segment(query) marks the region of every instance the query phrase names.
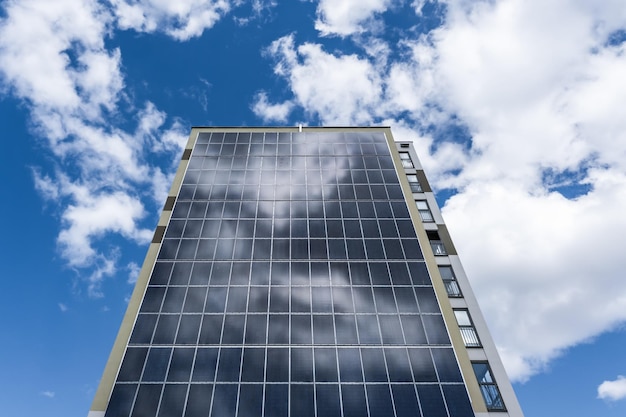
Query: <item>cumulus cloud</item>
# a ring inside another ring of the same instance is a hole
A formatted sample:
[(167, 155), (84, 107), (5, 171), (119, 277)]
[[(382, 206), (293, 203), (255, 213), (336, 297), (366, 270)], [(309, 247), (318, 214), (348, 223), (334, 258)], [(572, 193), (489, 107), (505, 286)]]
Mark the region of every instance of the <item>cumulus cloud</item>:
[(614, 401), (620, 400), (626, 398), (626, 377), (619, 375), (616, 380), (610, 381), (605, 381), (599, 385), (597, 390), (599, 399)]
[[(324, 124), (390, 124), (397, 139), (413, 140), (435, 189), (450, 189), (454, 196), (446, 201), (443, 212), (511, 377), (521, 381), (544, 369), (563, 350), (613, 328), (626, 320), (626, 287), (622, 278), (626, 263), (618, 250), (626, 245), (626, 223), (622, 214), (626, 209), (626, 119), (622, 114), (626, 104), (626, 83), (621, 75), (626, 69), (626, 44), (613, 41), (613, 34), (626, 27), (626, 12), (617, 0), (593, 5), (575, 0), (548, 4), (516, 0), (489, 2), (448, 1), (444, 24), (430, 32), (406, 37), (391, 49), (384, 66), (365, 49), (350, 54), (326, 51), (319, 43), (296, 44), (292, 35), (277, 39), (268, 49), (276, 75), (283, 78), (292, 92), (291, 101)], [(418, 14), (426, 2), (417, 1), (412, 4)], [(379, 2), (375, 13), (382, 13), (387, 3)]]
[(363, 32), (367, 30), (371, 30), (375, 24), (374, 20), (376, 15), (386, 10), (391, 3), (391, 0), (320, 0), (317, 9), (317, 19), (314, 27), (324, 35), (334, 35), (345, 36)]
[(287, 119), (293, 107), (293, 103), (289, 101), (274, 104), (269, 102), (266, 92), (260, 92), (255, 97), (252, 107), (253, 112), (260, 117), (266, 122), (285, 122)]
[[(168, 35), (178, 40), (182, 41), (202, 35), (204, 30), (210, 28), (235, 6), (239, 2), (226, 0), (180, 0), (176, 2), (156, 0), (111, 0), (118, 26), (123, 29), (133, 29), (138, 31), (147, 32), (163, 31)], [(256, 1), (254, 7), (262, 7), (262, 3)]]
[[(59, 251), (70, 267), (79, 269), (88, 284), (88, 292), (95, 297), (101, 295), (100, 284), (105, 277), (115, 274), (119, 254), (116, 247), (101, 247), (97, 244), (105, 235), (116, 234), (143, 244), (149, 241), (151, 232), (140, 224), (147, 215), (145, 203), (161, 205), (166, 193), (163, 185), (172, 175), (172, 167), (161, 168), (148, 162), (148, 156), (161, 153), (169, 155), (179, 153), (186, 138), (179, 123), (166, 124), (167, 116), (150, 103), (138, 107), (135, 131), (123, 129), (110, 122), (112, 114), (122, 121), (122, 110), (119, 105), (124, 85), (120, 49), (107, 49), (105, 41), (115, 20), (114, 16), (98, 2), (90, 0), (73, 1), (63, 0), (52, 3), (42, 0), (8, 1), (4, 18), (0, 22), (0, 74), (3, 87), (25, 102), (30, 111), (32, 127), (53, 157), (51, 169), (33, 168), (34, 185), (44, 198), (60, 207), (61, 229), (58, 238)], [(151, 195), (140, 190), (151, 189)]]
[[(306, 43), (296, 47), (293, 35), (288, 35), (273, 42), (266, 52), (277, 60), (274, 71), (278, 75), (287, 78), (294, 95), (294, 101), (313, 116), (319, 117), (324, 124), (340, 124), (348, 122), (358, 124), (369, 120), (374, 105), (378, 104), (381, 91), (381, 81), (378, 73), (370, 62), (355, 55), (342, 55), (338, 56), (325, 52), (319, 44)], [(270, 117), (272, 108), (258, 106), (255, 111), (264, 118)]]

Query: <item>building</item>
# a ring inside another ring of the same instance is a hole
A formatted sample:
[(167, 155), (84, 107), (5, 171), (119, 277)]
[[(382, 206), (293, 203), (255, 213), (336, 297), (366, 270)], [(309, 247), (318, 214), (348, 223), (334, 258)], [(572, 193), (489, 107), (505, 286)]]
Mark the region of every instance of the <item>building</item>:
[(193, 128), (96, 396), (88, 417), (196, 417), (257, 416), (328, 417), (397, 416), (450, 417), (523, 416), (480, 312), (419, 161), (410, 143), (395, 143), (389, 128), (299, 128)]

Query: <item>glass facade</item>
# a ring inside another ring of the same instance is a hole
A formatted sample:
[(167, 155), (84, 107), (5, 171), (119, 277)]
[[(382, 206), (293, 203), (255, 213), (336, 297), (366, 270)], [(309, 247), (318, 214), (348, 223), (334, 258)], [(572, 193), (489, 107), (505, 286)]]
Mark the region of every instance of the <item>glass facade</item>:
[(310, 416), (384, 416), (469, 417), (473, 414), (384, 133), (380, 132), (215, 132), (199, 133), (106, 410), (105, 417)]

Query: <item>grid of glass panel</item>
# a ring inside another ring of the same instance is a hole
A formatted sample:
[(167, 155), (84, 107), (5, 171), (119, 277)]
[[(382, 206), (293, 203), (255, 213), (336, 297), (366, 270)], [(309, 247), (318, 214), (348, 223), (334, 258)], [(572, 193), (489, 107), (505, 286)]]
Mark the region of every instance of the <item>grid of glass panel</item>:
[(113, 392), (105, 417), (308, 416), (390, 416), (465, 417), (473, 414), (383, 133), (214, 133), (199, 134)]

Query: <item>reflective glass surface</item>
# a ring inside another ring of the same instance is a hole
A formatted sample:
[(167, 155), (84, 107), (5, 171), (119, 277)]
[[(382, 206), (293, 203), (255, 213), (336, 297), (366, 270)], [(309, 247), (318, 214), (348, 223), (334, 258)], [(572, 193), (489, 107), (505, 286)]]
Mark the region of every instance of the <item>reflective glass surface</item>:
[(265, 133), (199, 133), (117, 380), (105, 417), (154, 416), (188, 417), (203, 416), (429, 416), (464, 417), (473, 415), (384, 134), (343, 132)]

